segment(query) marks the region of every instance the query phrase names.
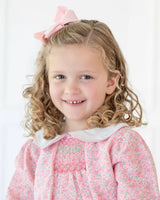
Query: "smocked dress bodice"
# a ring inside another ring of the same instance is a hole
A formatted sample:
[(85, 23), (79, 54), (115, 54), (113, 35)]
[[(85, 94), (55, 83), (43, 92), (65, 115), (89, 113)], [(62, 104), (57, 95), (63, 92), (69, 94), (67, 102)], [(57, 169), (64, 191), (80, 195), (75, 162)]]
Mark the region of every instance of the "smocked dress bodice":
[(58, 200), (59, 199), (75, 199), (79, 200), (86, 199), (92, 199), (89, 186), (88, 181), (86, 170), (85, 153), (85, 144), (84, 142), (79, 140), (80, 139), (73, 138), (69, 135), (65, 135), (67, 136), (60, 140), (57, 148), (57, 152), (55, 158), (55, 183), (54, 198)]
[(61, 140), (59, 142), (57, 149), (55, 160), (55, 172), (57, 173), (61, 173), (72, 172), (77, 171), (86, 170), (85, 160), (85, 156), (84, 152), (85, 144), (84, 142), (79, 140), (80, 139), (73, 138), (68, 134)]

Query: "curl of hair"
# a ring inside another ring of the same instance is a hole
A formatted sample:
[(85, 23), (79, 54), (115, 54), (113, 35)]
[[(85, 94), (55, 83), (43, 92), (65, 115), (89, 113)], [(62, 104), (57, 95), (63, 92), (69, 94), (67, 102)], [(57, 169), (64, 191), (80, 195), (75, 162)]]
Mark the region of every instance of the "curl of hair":
[(35, 74), (32, 85), (23, 91), (23, 96), (29, 100), (27, 106), (25, 126), (29, 132), (28, 136), (33, 136), (34, 138), (36, 132), (41, 129), (44, 129), (44, 139), (52, 139), (58, 134), (62, 134), (61, 128), (64, 121), (64, 115), (55, 107), (50, 98), (49, 89), (47, 65), (47, 57), (52, 49), (57, 46), (69, 45), (71, 44), (92, 46), (90, 47), (96, 48), (101, 51), (104, 64), (108, 71), (110, 77), (117, 75), (119, 76), (119, 80), (116, 89), (111, 95), (107, 95), (103, 104), (87, 121), (88, 128), (97, 127), (106, 127), (112, 124), (125, 123), (132, 127), (136, 126), (137, 127), (142, 125), (142, 109), (137, 96), (129, 87), (126, 72), (126, 63), (121, 51), (115, 39), (107, 25), (96, 20), (81, 20), (77, 23), (71, 23), (67, 24), (61, 29), (52, 35), (48, 40), (47, 44), (43, 44), (36, 61), (37, 71)]

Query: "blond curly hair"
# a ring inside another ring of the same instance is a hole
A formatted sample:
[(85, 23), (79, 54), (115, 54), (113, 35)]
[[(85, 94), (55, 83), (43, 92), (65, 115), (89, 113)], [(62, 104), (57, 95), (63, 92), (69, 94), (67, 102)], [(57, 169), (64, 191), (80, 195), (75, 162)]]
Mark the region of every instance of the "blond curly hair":
[(119, 78), (118, 84), (115, 90), (111, 95), (107, 95), (103, 104), (87, 121), (88, 128), (97, 127), (106, 127), (112, 124), (125, 123), (132, 127), (137, 127), (142, 125), (142, 108), (139, 102), (137, 95), (129, 88), (128, 83), (126, 69), (126, 63), (122, 53), (112, 33), (107, 25), (103, 23), (96, 20), (81, 20), (77, 23), (68, 23), (61, 29), (52, 35), (48, 40), (46, 44), (43, 44), (36, 61), (37, 71), (33, 79), (33, 84), (25, 89), (23, 93), (24, 97), (29, 99), (27, 106), (25, 126), (29, 132), (28, 136), (34, 136), (37, 131), (43, 128), (44, 130), (44, 139), (50, 139), (54, 138), (58, 134), (62, 134), (61, 130), (62, 124), (64, 120), (64, 116), (54, 105), (51, 99), (49, 92), (49, 86), (47, 68), (46, 60), (50, 52), (53, 47), (58, 46), (73, 44), (82, 44), (90, 46), (96, 48), (101, 51), (104, 63), (108, 71), (110, 76), (118, 74)]

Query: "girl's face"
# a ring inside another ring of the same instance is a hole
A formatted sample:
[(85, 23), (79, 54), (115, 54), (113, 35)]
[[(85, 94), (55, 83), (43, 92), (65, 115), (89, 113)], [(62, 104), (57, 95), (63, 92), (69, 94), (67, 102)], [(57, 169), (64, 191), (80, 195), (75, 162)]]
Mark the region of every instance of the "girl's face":
[(49, 90), (51, 98), (53, 103), (64, 115), (66, 119), (66, 127), (69, 127), (70, 131), (72, 131), (86, 128), (86, 120), (103, 104), (106, 94), (111, 94), (115, 90), (116, 84), (116, 78), (114, 77), (108, 80), (108, 75), (103, 63), (100, 51), (91, 47), (83, 45), (74, 45), (76, 44), (59, 47), (54, 47), (48, 57), (47, 64), (48, 69), (49, 85)]

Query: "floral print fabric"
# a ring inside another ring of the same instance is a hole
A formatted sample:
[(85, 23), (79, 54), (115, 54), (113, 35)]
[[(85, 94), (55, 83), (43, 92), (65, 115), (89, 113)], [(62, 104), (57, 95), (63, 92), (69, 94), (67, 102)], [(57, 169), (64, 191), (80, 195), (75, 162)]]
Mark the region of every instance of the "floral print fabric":
[(45, 148), (41, 148), (31, 139), (25, 143), (16, 159), (16, 169), (8, 189), (6, 200), (71, 200), (154, 200), (160, 200), (160, 198), (155, 167), (151, 154), (146, 144), (140, 135), (128, 127), (123, 127), (104, 140), (97, 142), (85, 142), (73, 137), (68, 133), (65, 137)]

